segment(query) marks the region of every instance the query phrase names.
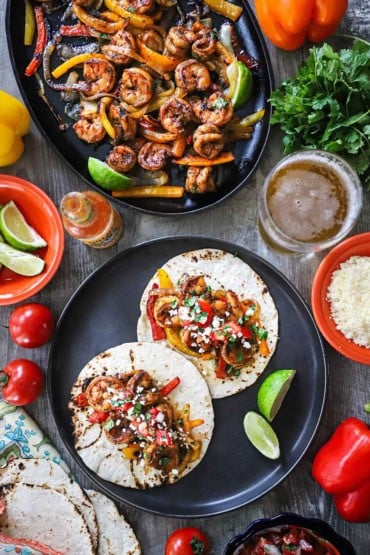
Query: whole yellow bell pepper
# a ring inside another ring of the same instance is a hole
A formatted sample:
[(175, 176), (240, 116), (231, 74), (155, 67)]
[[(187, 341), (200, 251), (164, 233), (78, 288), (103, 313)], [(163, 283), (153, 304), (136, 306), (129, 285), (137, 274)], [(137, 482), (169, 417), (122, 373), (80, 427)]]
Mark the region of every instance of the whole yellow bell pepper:
[(22, 139), (29, 131), (31, 120), (29, 112), (23, 104), (16, 98), (4, 91), (0, 90), (0, 167), (6, 166), (14, 163), (20, 158), (24, 150), (24, 144)]

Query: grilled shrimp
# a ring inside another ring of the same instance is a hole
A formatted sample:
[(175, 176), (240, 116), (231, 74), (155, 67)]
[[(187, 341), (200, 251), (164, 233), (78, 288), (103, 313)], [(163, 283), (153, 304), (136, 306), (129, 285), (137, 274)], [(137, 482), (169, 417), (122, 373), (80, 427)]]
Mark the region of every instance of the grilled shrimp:
[(186, 100), (175, 97), (169, 99), (161, 106), (159, 114), (162, 127), (171, 133), (178, 135), (185, 133), (189, 125), (193, 120), (193, 112), (191, 106)]
[(136, 153), (129, 147), (125, 145), (121, 145), (119, 146), (115, 146), (111, 152), (108, 155), (106, 159), (107, 164), (116, 171), (124, 173), (130, 171), (135, 166), (137, 158)]
[(143, 169), (150, 170), (160, 170), (164, 168), (167, 162), (171, 155), (171, 148), (168, 144), (164, 144), (148, 142), (140, 149), (138, 157), (138, 162)]
[(89, 116), (85, 116), (78, 120), (73, 126), (75, 132), (79, 139), (85, 142), (90, 144), (97, 143), (103, 140), (106, 134), (106, 132), (101, 122), (101, 120), (98, 114), (90, 114)]
[(154, 0), (121, 0), (122, 5), (125, 10), (131, 12), (135, 13), (142, 14), (146, 13), (151, 10), (154, 4)]
[(149, 102), (152, 96), (152, 85), (153, 83), (151, 75), (146, 71), (140, 68), (132, 67), (133, 68), (124, 69), (122, 73), (120, 89), (120, 95), (123, 101), (134, 107), (139, 107)]
[(164, 48), (164, 40), (162, 35), (157, 31), (153, 29), (149, 30), (146, 30), (143, 34), (141, 38), (142, 42), (149, 48), (157, 52), (162, 53)]
[(204, 193), (213, 192), (216, 190), (215, 183), (211, 167), (189, 167), (188, 170), (185, 185), (185, 190), (190, 193)]
[(211, 159), (216, 158), (224, 148), (224, 139), (222, 133), (216, 125), (206, 123), (197, 128), (193, 135), (193, 147), (196, 153), (206, 158)]
[(195, 116), (203, 123), (208, 123), (213, 124), (219, 127), (224, 125), (229, 122), (233, 115), (233, 108), (230, 100), (224, 96), (221, 92), (217, 91), (208, 96), (209, 97), (202, 100), (193, 98), (191, 103)]
[(157, 443), (153, 442), (144, 448), (143, 454), (145, 463), (150, 466), (158, 469), (163, 471), (167, 473), (173, 469), (177, 469), (179, 465), (180, 460), (179, 451), (179, 447), (176, 442), (171, 446), (158, 445)]
[(246, 365), (247, 361), (253, 356), (255, 349), (250, 346), (250, 348), (246, 348), (240, 343), (234, 344), (230, 344), (227, 342), (222, 346), (221, 351), (221, 355), (225, 362), (235, 368), (241, 368)]
[(165, 39), (165, 54), (169, 54), (176, 58), (184, 58), (189, 54), (190, 48), (195, 36), (192, 31), (183, 26), (175, 26), (170, 28)]
[(180, 284), (181, 294), (184, 296), (190, 295), (191, 296), (195, 294), (199, 296), (207, 294), (207, 285), (204, 276), (198, 276), (183, 274), (180, 280)]
[(187, 59), (176, 66), (175, 75), (175, 80), (178, 87), (187, 91), (190, 92), (197, 90), (205, 90), (209, 88), (211, 84), (211, 78), (207, 67), (202, 63), (193, 59)]
[(100, 58), (96, 58), (92, 57), (84, 62), (83, 71), (83, 76), (86, 82), (86, 90), (83, 91), (86, 96), (92, 96), (99, 93), (110, 92), (114, 87), (116, 79), (116, 71), (114, 66), (110, 61)]
[(205, 27), (196, 33), (195, 40), (192, 45), (192, 55), (199, 60), (205, 61), (209, 59), (216, 51), (217, 47), (217, 38), (215, 33), (210, 27)]
[(103, 427), (108, 440), (115, 444), (127, 444), (132, 442), (135, 438), (135, 431), (130, 428), (130, 420), (120, 412), (115, 413), (111, 413), (109, 417), (109, 421), (110, 427)]
[(123, 384), (119, 379), (112, 376), (100, 376), (93, 379), (86, 388), (85, 394), (89, 403), (89, 405), (93, 407), (95, 411), (108, 411), (113, 408), (112, 401), (113, 397), (118, 397), (118, 395), (123, 393)]
[(245, 308), (243, 302), (239, 300), (238, 296), (233, 292), (233, 291), (229, 290), (226, 293), (226, 300), (228, 303), (230, 307), (232, 314), (236, 320), (243, 317), (245, 312)]
[(180, 336), (181, 340), (186, 346), (194, 351), (201, 353), (207, 353), (213, 350), (213, 346), (209, 338), (205, 338), (203, 334), (197, 330), (196, 325), (194, 331), (190, 328), (184, 328), (180, 330)]
[(161, 396), (160, 392), (153, 387), (152, 379), (146, 371), (142, 370), (137, 370), (133, 375), (127, 382), (127, 388), (133, 392), (135, 401), (139, 402), (143, 405), (150, 405), (154, 404), (158, 402)]
[[(174, 310), (178, 305), (178, 297), (174, 295), (169, 295), (167, 296), (159, 296), (156, 300), (154, 304), (154, 317), (158, 325), (162, 327), (171, 327), (181, 324), (176, 310)], [(173, 314), (174, 311), (177, 314)]]
[(121, 29), (112, 36), (109, 43), (102, 46), (101, 49), (102, 51), (108, 59), (116, 64), (125, 65), (131, 61), (130, 53), (136, 49), (136, 45), (135, 40), (132, 34), (124, 29)]
[(109, 117), (116, 130), (116, 134), (120, 140), (129, 140), (134, 138), (136, 134), (137, 130), (137, 123), (136, 119), (131, 116), (127, 114), (125, 109), (122, 105), (112, 104), (109, 109)]

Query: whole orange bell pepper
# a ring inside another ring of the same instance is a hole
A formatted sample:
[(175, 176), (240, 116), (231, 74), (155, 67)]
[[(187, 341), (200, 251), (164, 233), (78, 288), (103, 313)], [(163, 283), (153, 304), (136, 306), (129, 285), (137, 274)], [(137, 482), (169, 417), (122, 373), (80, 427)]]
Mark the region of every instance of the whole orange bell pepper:
[(285, 50), (294, 50), (302, 46), (307, 38), (314, 43), (322, 40), (334, 33), (347, 8), (348, 0), (255, 0), (256, 15), (263, 32), (274, 45)]
[(28, 133), (31, 119), (28, 111), (22, 103), (16, 98), (4, 91), (0, 90), (0, 167), (6, 166), (12, 164), (18, 160), (24, 151), (23, 136)]

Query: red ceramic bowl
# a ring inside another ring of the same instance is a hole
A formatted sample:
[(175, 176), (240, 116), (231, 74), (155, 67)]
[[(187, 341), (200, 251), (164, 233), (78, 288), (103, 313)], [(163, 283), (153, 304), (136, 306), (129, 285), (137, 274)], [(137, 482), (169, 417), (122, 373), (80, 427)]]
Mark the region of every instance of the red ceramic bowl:
[(31, 183), (18, 177), (7, 175), (0, 175), (0, 205), (13, 200), (21, 211), (27, 221), (47, 242), (47, 247), (34, 252), (45, 260), (45, 268), (39, 275), (32, 277), (26, 277), (18, 275), (3, 267), (0, 271), (0, 305), (10, 305), (24, 300), (37, 293), (49, 283), (59, 267), (64, 252), (64, 229), (57, 209), (50, 198), (40, 189)]
[(317, 324), (322, 334), (331, 346), (344, 356), (362, 364), (370, 364), (370, 349), (360, 346), (349, 340), (337, 329), (335, 324), (330, 315), (330, 304), (326, 297), (329, 284), (330, 284), (333, 272), (339, 268), (340, 264), (353, 256), (370, 256), (370, 232), (365, 233), (353, 236), (344, 241), (331, 250), (321, 263), (316, 273), (313, 283), (311, 297), (313, 313)]

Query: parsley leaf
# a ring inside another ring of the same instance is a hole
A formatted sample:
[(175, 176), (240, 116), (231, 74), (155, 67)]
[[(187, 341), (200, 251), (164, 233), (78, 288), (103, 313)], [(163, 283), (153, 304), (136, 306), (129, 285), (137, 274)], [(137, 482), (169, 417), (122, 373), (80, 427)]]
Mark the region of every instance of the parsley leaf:
[(286, 79), (272, 94), (270, 101), (274, 109), (270, 123), (279, 124), (284, 133), (283, 143), (285, 155), (300, 149), (321, 149), (336, 153), (344, 157), (358, 173), (370, 191), (370, 113), (369, 104), (370, 82), (370, 45), (363, 40), (356, 40), (351, 48), (334, 51), (332, 47), (325, 43), (320, 47), (311, 48), (308, 56), (293, 79)]

